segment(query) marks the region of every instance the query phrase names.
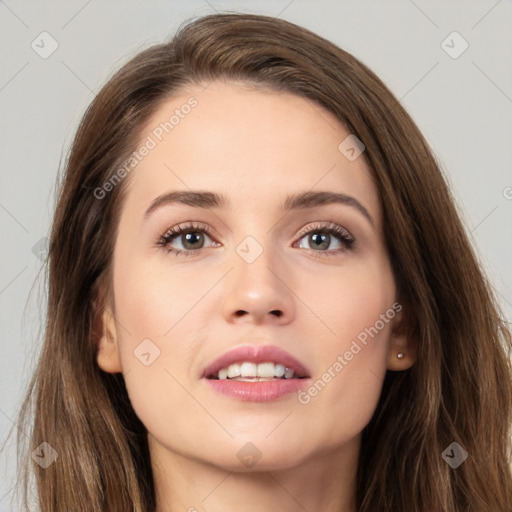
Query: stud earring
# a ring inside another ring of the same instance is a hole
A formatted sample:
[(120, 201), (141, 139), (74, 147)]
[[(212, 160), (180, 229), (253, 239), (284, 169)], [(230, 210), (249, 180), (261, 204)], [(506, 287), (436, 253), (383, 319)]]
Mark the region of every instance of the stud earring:
[(403, 359), (404, 355), (403, 353), (398, 353), (397, 356), (398, 359)]

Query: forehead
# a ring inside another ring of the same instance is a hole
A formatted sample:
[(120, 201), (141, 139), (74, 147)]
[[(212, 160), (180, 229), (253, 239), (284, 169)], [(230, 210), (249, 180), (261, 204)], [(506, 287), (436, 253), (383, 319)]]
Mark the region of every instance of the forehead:
[(378, 194), (363, 156), (350, 160), (342, 150), (351, 140), (351, 134), (332, 114), (315, 103), (293, 94), (254, 88), (232, 83), (213, 82), (206, 86), (190, 86), (161, 104), (142, 130), (139, 145), (149, 147), (131, 174), (124, 208), (135, 208), (139, 213), (157, 196), (169, 190), (206, 190), (221, 193), (229, 199), (228, 207), (234, 210), (262, 209), (263, 203), (266, 211), (282, 206), (283, 197), (294, 193), (319, 190), (329, 190), (350, 194), (364, 204), (379, 224), (380, 218)]

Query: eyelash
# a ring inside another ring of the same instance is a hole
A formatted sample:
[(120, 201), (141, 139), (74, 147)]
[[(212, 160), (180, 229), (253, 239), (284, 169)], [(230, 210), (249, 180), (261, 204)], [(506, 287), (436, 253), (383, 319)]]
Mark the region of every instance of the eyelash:
[[(347, 230), (331, 222), (329, 223), (317, 224), (299, 233), (299, 241), (307, 235), (311, 233), (320, 232), (331, 235), (335, 235), (338, 239), (345, 247), (340, 249), (323, 251), (317, 251), (310, 249), (307, 251), (315, 253), (316, 256), (323, 257), (330, 257), (349, 250), (353, 250), (355, 242), (355, 240)], [(166, 249), (168, 253), (173, 253), (177, 256), (181, 254), (188, 256), (192, 256), (204, 248), (185, 250), (177, 249), (168, 247), (174, 239), (183, 234), (191, 232), (198, 233), (203, 233), (212, 238), (210, 231), (207, 226), (193, 223), (189, 223), (182, 226), (176, 226), (169, 229), (161, 236), (157, 243), (158, 246)]]

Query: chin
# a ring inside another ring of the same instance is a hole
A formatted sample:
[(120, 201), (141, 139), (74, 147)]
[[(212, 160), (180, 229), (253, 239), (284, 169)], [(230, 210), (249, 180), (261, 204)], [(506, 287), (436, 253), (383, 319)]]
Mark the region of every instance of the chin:
[(217, 450), (209, 462), (218, 467), (220, 467), (227, 471), (240, 472), (255, 472), (285, 470), (301, 465), (307, 455), (307, 450), (305, 449), (303, 441), (296, 444), (289, 442), (285, 443), (284, 439), (274, 439), (271, 441), (263, 439), (259, 440), (253, 436), (252, 441), (248, 435), (242, 440), (238, 439), (230, 442), (232, 449), (226, 448), (221, 453)]

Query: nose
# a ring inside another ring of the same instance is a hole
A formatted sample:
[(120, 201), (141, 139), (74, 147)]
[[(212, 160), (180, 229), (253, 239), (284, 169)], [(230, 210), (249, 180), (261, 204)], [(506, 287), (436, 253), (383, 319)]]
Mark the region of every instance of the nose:
[(265, 250), (255, 261), (248, 263), (236, 254), (233, 260), (234, 267), (227, 277), (223, 306), (223, 314), (226, 320), (231, 323), (252, 322), (257, 324), (268, 323), (283, 325), (292, 321), (295, 314), (294, 294), (289, 282), (291, 279), (282, 265), (278, 262), (276, 257), (269, 255), (270, 251)]

